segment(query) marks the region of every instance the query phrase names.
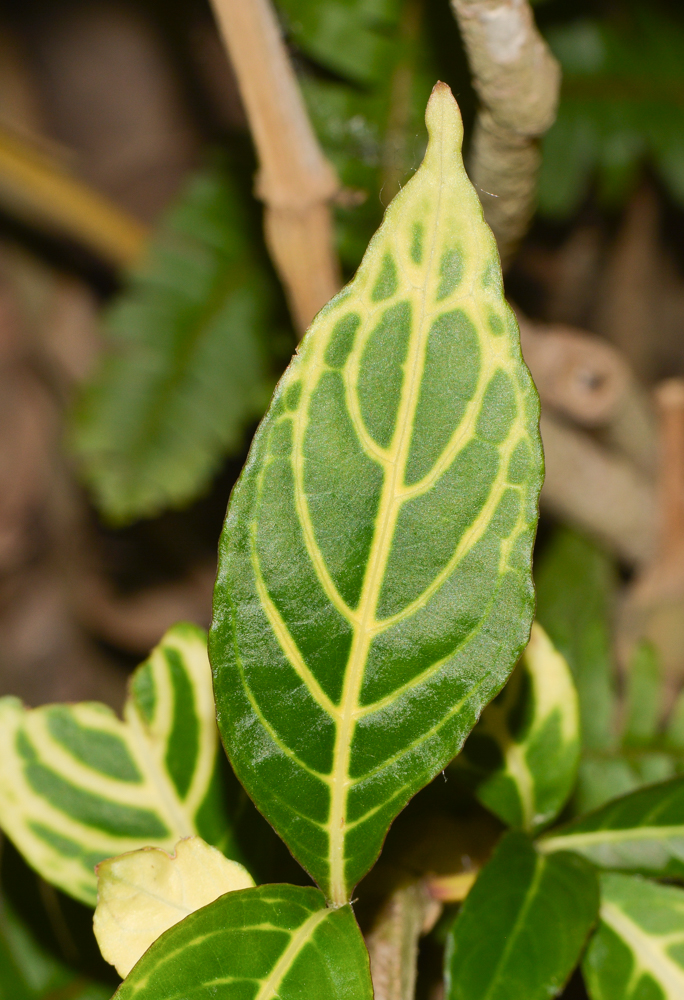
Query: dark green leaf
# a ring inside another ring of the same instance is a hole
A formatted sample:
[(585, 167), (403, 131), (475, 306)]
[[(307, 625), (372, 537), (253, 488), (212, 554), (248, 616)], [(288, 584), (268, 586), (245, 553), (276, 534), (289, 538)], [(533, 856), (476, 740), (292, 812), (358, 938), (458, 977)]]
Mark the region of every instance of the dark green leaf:
[(680, 1000), (684, 994), (684, 893), (680, 888), (652, 883), (635, 876), (606, 874), (600, 877), (601, 897), (600, 923), (588, 949), (582, 967), (591, 1000)]
[(558, 994), (577, 962), (598, 910), (598, 888), (596, 876), (587, 864), (569, 854), (544, 857), (538, 854), (527, 837), (521, 833), (510, 833), (505, 836), (468, 895), (448, 937), (446, 961), (446, 1000), (543, 1000)]
[(567, 825), (542, 838), (537, 845), (543, 852), (572, 850), (581, 854), (600, 868), (631, 871), (662, 877), (684, 877), (684, 777), (647, 787), (612, 801), (598, 810)]
[(107, 322), (109, 349), (100, 371), (86, 391), (76, 414), (73, 440), (87, 480), (103, 513), (112, 521), (123, 522), (157, 513), (166, 507), (184, 505), (205, 489), (224, 456), (242, 445), (245, 425), (263, 412), (270, 392), (264, 334), (272, 320), (272, 287), (252, 245), (259, 231), (248, 225), (243, 205), (246, 195), (223, 169), (213, 169), (195, 176), (178, 205), (164, 219), (144, 261), (110, 311)]
[(373, 1000), (368, 955), (350, 905), (328, 910), (322, 894), (317, 889), (273, 884), (229, 893), (189, 916), (163, 934), (141, 958), (117, 992), (115, 1000), (186, 1000), (309, 1000)]
[(647, 745), (653, 742), (658, 733), (663, 696), (663, 680), (661, 666), (657, 650), (651, 643), (643, 642), (637, 646), (630, 663), (627, 686), (626, 718), (623, 739), (627, 745)]
[(537, 397), (521, 357), (517, 327), (503, 296), (496, 246), (461, 162), (461, 116), (448, 88), (438, 84), (427, 109), (430, 140), (424, 164), (395, 199), (353, 282), (319, 314), (279, 387), (232, 498), (222, 538), (211, 647), (220, 729), (239, 779), (297, 857), (336, 904), (342, 904), (376, 859), (389, 824), (410, 798), (455, 756), (483, 707), (502, 686), (529, 637), (533, 603), (529, 566), (541, 476)]
[(604, 750), (613, 747), (617, 741), (614, 726), (614, 686), (612, 676), (610, 619), (612, 597), (615, 586), (615, 569), (611, 560), (591, 542), (569, 528), (557, 528), (535, 564), (535, 580), (537, 592), (537, 617), (556, 647), (566, 659), (572, 671), (578, 691), (583, 745), (590, 750)]

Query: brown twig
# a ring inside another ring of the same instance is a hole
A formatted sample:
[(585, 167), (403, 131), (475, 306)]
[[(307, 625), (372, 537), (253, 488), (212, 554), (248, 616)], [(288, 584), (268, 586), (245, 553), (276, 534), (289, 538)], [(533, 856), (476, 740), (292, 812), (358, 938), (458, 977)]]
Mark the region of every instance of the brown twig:
[(537, 139), (546, 132), (555, 119), (560, 83), (560, 67), (536, 28), (532, 11), (527, 0), (450, 0), (461, 31), (473, 75), (473, 82), (481, 102), (473, 136), (470, 160), (470, 174), (482, 201), (486, 218), (496, 237), (503, 264), (507, 264), (529, 225), (534, 210), (540, 155)]
[(430, 893), (423, 881), (410, 883), (394, 891), (379, 914), (371, 931), (366, 937), (366, 944), (369, 952), (375, 1000), (414, 1000), (417, 969), (418, 943), (421, 936), (429, 931), (440, 915), (442, 906)]
[(321, 151), (309, 120), (289, 57), (270, 0), (211, 0), (217, 20), (236, 74), (260, 163), (256, 194), (265, 202), (265, 230), (268, 247), (286, 290), (296, 326), (303, 332), (315, 315), (340, 287), (341, 277), (333, 240), (333, 226), (329, 202), (340, 187), (334, 170)]

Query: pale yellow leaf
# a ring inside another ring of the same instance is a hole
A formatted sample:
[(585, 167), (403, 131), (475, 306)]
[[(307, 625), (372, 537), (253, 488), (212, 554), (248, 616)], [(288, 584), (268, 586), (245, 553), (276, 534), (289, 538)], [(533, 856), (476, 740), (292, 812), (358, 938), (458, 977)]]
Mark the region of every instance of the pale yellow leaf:
[(159, 848), (149, 847), (106, 860), (97, 866), (98, 884), (98, 901), (94, 916), (94, 932), (103, 956), (125, 978), (141, 956), (162, 933), (191, 913), (212, 902), (224, 893), (254, 886), (254, 881), (243, 866), (230, 860), (196, 835), (179, 841), (174, 856)]

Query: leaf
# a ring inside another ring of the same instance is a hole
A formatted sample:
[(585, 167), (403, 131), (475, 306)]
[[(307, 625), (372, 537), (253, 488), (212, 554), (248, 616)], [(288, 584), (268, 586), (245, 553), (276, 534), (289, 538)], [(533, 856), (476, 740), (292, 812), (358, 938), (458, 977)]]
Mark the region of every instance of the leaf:
[(323, 896), (317, 889), (284, 885), (269, 885), (228, 893), (171, 928), (148, 950), (116, 993), (116, 1000), (166, 1000), (170, 997), (191, 997), (195, 1000), (245, 1000), (299, 1000), (303, 998), (334, 1000), (373, 1000), (368, 955), (350, 905), (327, 910)]
[(328, 0), (324, 4), (317, 0), (278, 0), (278, 5), (284, 14), (293, 39), (304, 51), (329, 69), (357, 83), (366, 85), (379, 82), (390, 66), (392, 57), (392, 40), (388, 35), (388, 30), (397, 25), (401, 9), (401, 0)]
[(555, 217), (567, 216), (578, 209), (595, 176), (597, 180), (601, 201), (613, 206), (629, 196), (637, 184), (646, 163), (655, 169), (680, 205), (684, 199), (684, 146), (681, 138), (684, 125), (682, 50), (684, 43), (684, 26), (680, 17), (675, 17), (654, 5), (625, 4), (617, 16), (604, 16), (600, 21), (583, 18), (553, 27), (546, 36), (563, 69), (563, 83), (557, 121), (544, 138), (539, 190), (540, 211)]
[(598, 887), (595, 873), (582, 860), (569, 854), (561, 854), (545, 858), (537, 853), (528, 838), (523, 833), (513, 832), (505, 836), (468, 895), (448, 937), (445, 967), (447, 1000), (521, 1000), (544, 1000), (559, 992), (575, 966), (598, 911)]
[(215, 169), (196, 174), (179, 203), (163, 219), (144, 263), (132, 274), (128, 285), (109, 311), (106, 325), (110, 348), (96, 377), (87, 388), (76, 412), (72, 437), (85, 478), (106, 518), (120, 524), (186, 504), (204, 490), (225, 455), (241, 447), (245, 426), (263, 413), (270, 389), (263, 332), (272, 321), (273, 288), (252, 247), (259, 230), (251, 232), (243, 205), (246, 195), (225, 170)]
[(36, 940), (3, 896), (0, 896), (0, 1000), (76, 1000), (110, 1000), (113, 988), (98, 984), (77, 973), (55, 957)]
[(537, 594), (537, 618), (570, 666), (578, 691), (583, 745), (590, 750), (605, 750), (615, 746), (614, 708), (615, 690), (612, 676), (610, 619), (612, 598), (615, 587), (615, 569), (611, 560), (594, 544), (570, 528), (557, 528), (535, 563), (535, 579)]
[(224, 893), (254, 886), (254, 881), (245, 868), (195, 836), (179, 841), (173, 856), (158, 848), (147, 847), (102, 862), (97, 866), (98, 898), (94, 916), (94, 931), (103, 956), (124, 979), (141, 956), (162, 933), (191, 913), (215, 900)]
[(376, 859), (389, 825), (408, 800), (455, 756), (486, 702), (501, 688), (528, 639), (534, 605), (529, 570), (541, 474), (537, 397), (520, 354), (517, 326), (503, 297), (496, 245), (461, 163), (461, 116), (448, 88), (438, 84), (427, 108), (429, 146), (423, 165), (393, 202), (353, 282), (319, 314), (279, 386), (232, 498), (221, 543), (211, 647), (220, 730), (238, 778), (297, 858), (336, 904), (342, 904)]
[(550, 822), (560, 811), (573, 790), (579, 758), (579, 718), (577, 693), (566, 661), (555, 649), (539, 624), (532, 625), (530, 642), (519, 664), (505, 688), (485, 710), (480, 721), (468, 739), (457, 763), (463, 759), (481, 777), (475, 793), (482, 804), (509, 825), (532, 831)]
[(133, 674), (122, 721), (102, 704), (50, 705), (27, 711), (16, 698), (0, 699), (0, 824), (31, 865), (48, 881), (91, 906), (96, 903), (95, 865), (104, 859), (151, 844), (172, 851), (180, 838), (196, 834), (224, 850), (231, 845), (217, 766), (218, 739), (204, 633), (193, 625), (177, 625), (169, 631), (144, 664)]
[(684, 877), (684, 778), (676, 778), (663, 783), (646, 787), (614, 800), (596, 811), (544, 836), (538, 843), (539, 849), (547, 853), (570, 850), (579, 853), (600, 868), (631, 871), (662, 877)]
[(630, 661), (627, 688), (626, 720), (623, 740), (626, 745), (647, 745), (653, 742), (658, 733), (663, 693), (663, 679), (657, 650), (650, 642), (641, 642), (635, 650)]
[(684, 892), (679, 888), (651, 883), (638, 877), (616, 874), (601, 875), (601, 896), (600, 923), (586, 954), (582, 968), (590, 997), (595, 1000), (680, 1000), (684, 993)]

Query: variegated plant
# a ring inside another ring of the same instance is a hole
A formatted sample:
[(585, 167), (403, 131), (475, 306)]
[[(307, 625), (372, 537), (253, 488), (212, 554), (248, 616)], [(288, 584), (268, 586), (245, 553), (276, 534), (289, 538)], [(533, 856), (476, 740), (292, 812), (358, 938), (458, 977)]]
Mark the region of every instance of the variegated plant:
[[(682, 889), (648, 883), (642, 875), (684, 879), (684, 779), (646, 788), (533, 840), (533, 834), (559, 816), (574, 788), (581, 722), (570, 669), (538, 625), (509, 686), (499, 694), (527, 643), (534, 609), (530, 565), (542, 471), (537, 398), (520, 353), (516, 322), (504, 299), (495, 244), (462, 164), (460, 113), (447, 87), (438, 84), (427, 108), (429, 142), (424, 163), (392, 204), (353, 281), (319, 314), (276, 391), (230, 505), (222, 541), (211, 646), (218, 720), (233, 767), (252, 798), (320, 886), (254, 885), (251, 874), (201, 840), (234, 854), (218, 778), (216, 714), (203, 633), (191, 626), (174, 627), (133, 677), (123, 721), (98, 704), (24, 709), (14, 698), (0, 701), (0, 824), (42, 876), (86, 902), (96, 901), (95, 862), (100, 882), (95, 927), (104, 955), (126, 976), (118, 1000), (167, 1000), (170, 996), (228, 1000), (372, 1000), (369, 957), (348, 898), (377, 857), (388, 827), (410, 797), (453, 759), (483, 712), (465, 755), (478, 764), (476, 794), (483, 805), (510, 826), (479, 873), (454, 843), (454, 875), (440, 880), (442, 898), (455, 886), (462, 908), (447, 932), (446, 991), (447, 1000), (546, 1000), (559, 992), (589, 941), (583, 968), (592, 1000), (673, 1000), (681, 994)], [(400, 963), (415, 953), (416, 913), (410, 946), (398, 932)], [(457, 783), (447, 780), (442, 794), (456, 794)], [(423, 899), (424, 883), (408, 887)]]
[(392, 203), (353, 281), (318, 315), (278, 387), (231, 502), (222, 540), (210, 652), (214, 670), (219, 724), (231, 761), (242, 783), (300, 861), (335, 905), (342, 905), (378, 855), (389, 824), (413, 794), (453, 758), (487, 702), (503, 685), (528, 639), (533, 609), (530, 563), (541, 477), (537, 397), (521, 355), (516, 320), (504, 299), (497, 249), (461, 160), (462, 125), (459, 110), (447, 86), (436, 85), (426, 112), (429, 142), (423, 165)]
[(176, 625), (132, 676), (123, 722), (102, 704), (50, 705), (30, 711), (15, 698), (0, 699), (0, 825), (43, 877), (82, 901), (95, 905), (97, 886), (94, 866), (103, 859), (150, 844), (172, 851), (179, 838), (197, 834), (225, 850), (229, 845), (229, 831), (217, 770), (218, 741), (205, 634), (193, 625)]

